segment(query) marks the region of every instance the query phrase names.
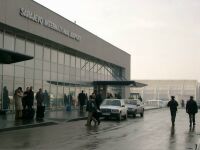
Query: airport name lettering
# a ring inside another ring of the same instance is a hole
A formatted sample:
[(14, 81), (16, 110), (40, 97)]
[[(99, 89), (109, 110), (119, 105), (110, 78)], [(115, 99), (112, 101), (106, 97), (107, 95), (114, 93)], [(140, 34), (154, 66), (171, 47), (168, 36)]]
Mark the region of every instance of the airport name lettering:
[(42, 17), (30, 11), (23, 8), (20, 8), (20, 15), (37, 23), (47, 27), (63, 34), (68, 37), (77, 41), (80, 41), (81, 40), (81, 36), (73, 32), (71, 32), (60, 26), (49, 20), (45, 19)]

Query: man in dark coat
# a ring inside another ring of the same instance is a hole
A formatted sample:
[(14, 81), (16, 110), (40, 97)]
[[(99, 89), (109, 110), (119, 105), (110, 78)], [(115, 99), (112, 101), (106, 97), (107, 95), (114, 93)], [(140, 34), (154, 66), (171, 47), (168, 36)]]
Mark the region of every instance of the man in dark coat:
[(170, 107), (171, 117), (172, 126), (174, 127), (175, 125), (176, 111), (177, 113), (178, 102), (176, 101), (174, 96), (171, 96), (171, 100), (168, 102), (167, 106)]
[(32, 86), (31, 86), (28, 93), (28, 102), (27, 100), (28, 109), (32, 109), (34, 100), (34, 93), (32, 89)]
[(85, 105), (85, 101), (86, 97), (85, 93), (82, 91), (80, 94), (79, 92), (78, 99), (80, 107), (80, 112), (83, 112), (83, 106)]
[(31, 88), (27, 87), (25, 92), (23, 94), (22, 102), (23, 110), (25, 110), (29, 103), (30, 98), (29, 100), (29, 93), (30, 89)]
[(190, 96), (190, 98), (187, 102), (186, 107), (186, 111), (189, 115), (190, 128), (192, 126), (192, 122), (194, 127), (195, 125), (195, 115), (198, 111), (197, 103), (196, 102), (193, 98), (193, 96)]
[(3, 110), (6, 111), (7, 111), (7, 110), (9, 107), (10, 101), (7, 87), (5, 86), (4, 85), (3, 92)]
[(44, 115), (44, 111), (45, 107), (43, 105), (44, 100), (44, 96), (41, 87), (38, 92), (37, 92), (35, 97), (37, 102), (37, 106), (36, 119), (40, 119), (38, 120), (43, 119)]

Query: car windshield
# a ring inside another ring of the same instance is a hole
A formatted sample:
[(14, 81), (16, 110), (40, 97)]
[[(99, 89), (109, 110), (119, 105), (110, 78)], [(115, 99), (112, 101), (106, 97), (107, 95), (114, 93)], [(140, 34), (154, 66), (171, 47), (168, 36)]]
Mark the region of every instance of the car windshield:
[(135, 100), (125, 100), (126, 105), (127, 104), (136, 105), (137, 103), (137, 101)]
[(117, 106), (121, 106), (121, 102), (118, 100), (114, 100), (108, 99), (110, 100), (104, 100), (102, 104), (103, 105), (108, 105)]

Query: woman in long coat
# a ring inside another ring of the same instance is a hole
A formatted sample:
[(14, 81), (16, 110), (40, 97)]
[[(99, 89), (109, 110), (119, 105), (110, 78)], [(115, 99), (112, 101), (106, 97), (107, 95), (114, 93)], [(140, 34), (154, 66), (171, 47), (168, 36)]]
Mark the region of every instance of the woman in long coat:
[(14, 96), (15, 106), (15, 113), (16, 111), (15, 115), (15, 119), (20, 119), (22, 116), (22, 110), (23, 108), (22, 103), (22, 99), (23, 95), (22, 88), (19, 87), (15, 92)]

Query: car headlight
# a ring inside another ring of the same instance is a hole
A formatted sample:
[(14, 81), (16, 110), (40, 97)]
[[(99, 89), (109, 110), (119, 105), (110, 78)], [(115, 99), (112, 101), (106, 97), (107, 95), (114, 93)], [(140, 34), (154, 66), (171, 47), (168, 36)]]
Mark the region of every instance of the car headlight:
[(119, 110), (117, 109), (112, 109), (111, 112), (114, 113), (119, 113)]

